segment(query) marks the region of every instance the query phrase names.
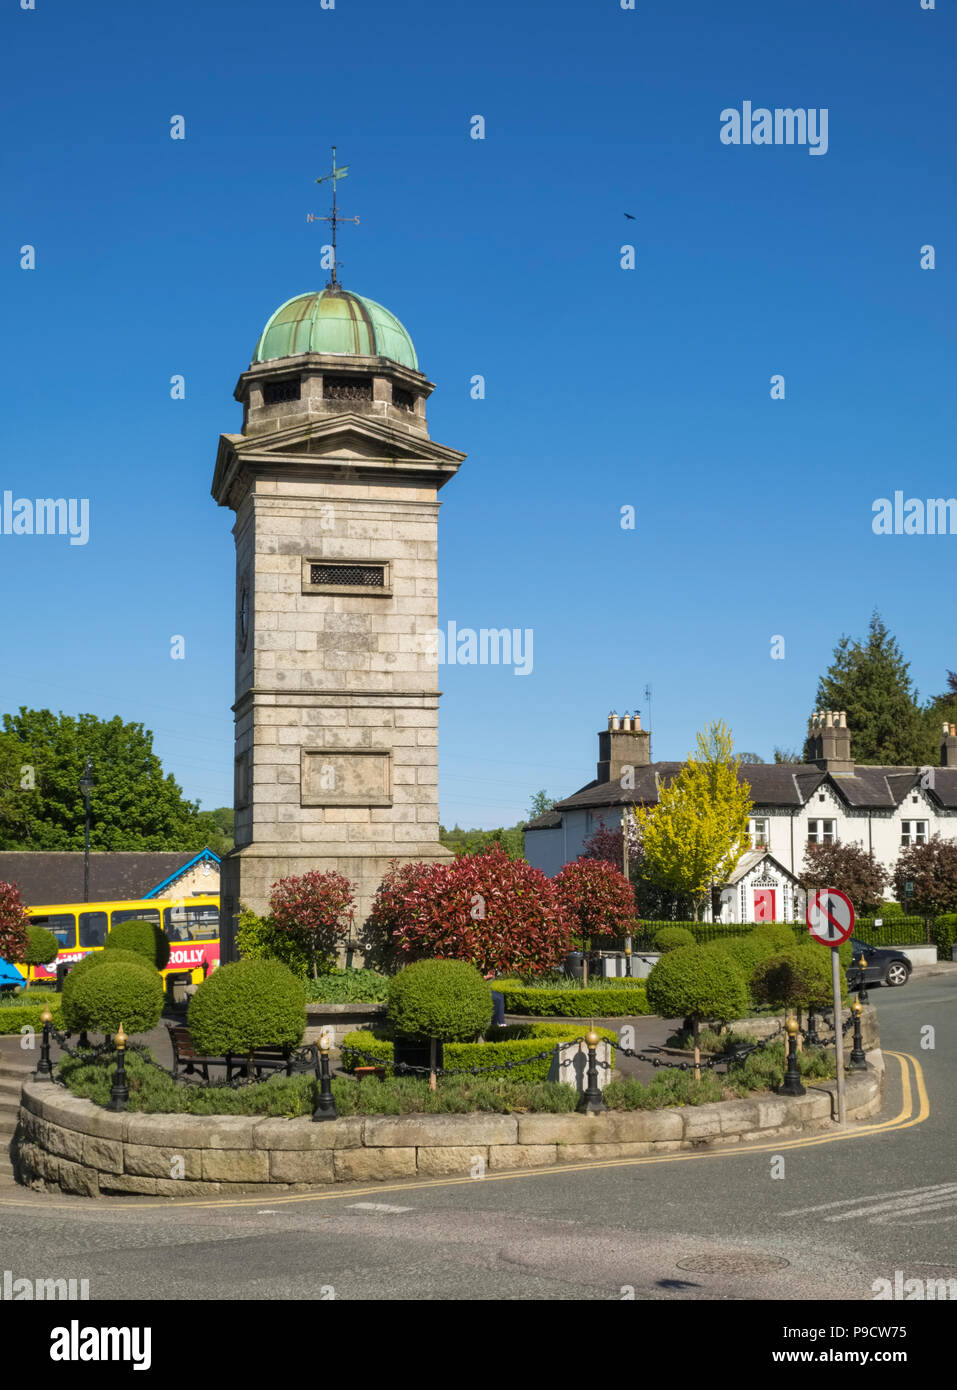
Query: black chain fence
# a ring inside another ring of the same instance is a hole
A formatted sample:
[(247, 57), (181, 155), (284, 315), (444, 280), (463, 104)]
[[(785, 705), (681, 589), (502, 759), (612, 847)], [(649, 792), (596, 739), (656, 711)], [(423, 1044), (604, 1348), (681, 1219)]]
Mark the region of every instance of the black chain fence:
[[(358, 1059), (375, 1068), (389, 1068), (396, 1074), (428, 1077), (433, 1073), (441, 1077), (477, 1076), (511, 1071), (553, 1056), (558, 1044), (552, 1044), (536, 1054), (483, 1067), (435, 1068), (403, 1062), (349, 1045), (342, 1048), (342, 1061), (347, 1065)], [(236, 1088), (253, 1084), (261, 1079), (261, 1070), (279, 1070), (276, 1058), (266, 1062), (254, 1052), (249, 1057), (236, 1055), (229, 1063), (241, 1069), (242, 1074), (217, 1081), (190, 1077), (189, 1085)], [(776, 1044), (787, 1030), (781, 1025), (764, 1039), (750, 1043), (737, 1044), (726, 1051), (700, 1059), (699, 1069), (709, 1070), (742, 1062), (749, 1056)], [(51, 1023), (50, 1033), (62, 1051), (75, 1060), (88, 1060), (119, 1051), (111, 1038), (100, 1044), (82, 1043), (80, 1034), (75, 1048), (70, 1044), (72, 1034), (59, 1032)], [(694, 1061), (677, 1061), (667, 1056), (664, 1048), (652, 1044), (640, 1052), (616, 1042), (615, 1046), (621, 1054), (659, 1069), (687, 1071), (696, 1069)], [(279, 1064), (288, 1076), (312, 1071), (320, 1075), (320, 1055), (318, 1044), (312, 1042), (294, 1050)], [(125, 1050), (135, 1052), (158, 1070), (177, 1081), (182, 1079), (157, 1061), (145, 1045), (128, 1042)], [(562, 1040), (561, 1045), (587, 1045), (587, 1037)], [(843, 1037), (853, 1026), (854, 1019), (852, 1015), (840, 1025)], [(823, 1025), (833, 1030), (833, 1012), (829, 1023), (825, 1014), (818, 1015)]]

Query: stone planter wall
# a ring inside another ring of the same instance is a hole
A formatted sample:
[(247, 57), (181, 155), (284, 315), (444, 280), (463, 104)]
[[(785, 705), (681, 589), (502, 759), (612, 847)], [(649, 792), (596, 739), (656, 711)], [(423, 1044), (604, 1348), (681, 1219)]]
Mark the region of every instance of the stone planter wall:
[(386, 1017), (386, 1005), (365, 1003), (325, 1004), (309, 1003), (307, 1007), (307, 1025), (304, 1037), (305, 1042), (316, 1041), (324, 1030), (332, 1035), (332, 1046), (339, 1047), (347, 1033), (361, 1029), (370, 1029), (384, 1022)]
[[(834, 1111), (833, 1083), (816, 1084), (800, 1099), (774, 1096), (655, 1111), (615, 1112), (590, 1117), (573, 1114), (466, 1115), (349, 1117), (327, 1122), (231, 1116), (151, 1115), (109, 1112), (51, 1082), (25, 1081), (14, 1151), (18, 1179), (35, 1187), (85, 1195), (130, 1194), (176, 1197), (306, 1190), (320, 1184), (378, 1181), (429, 1176), (481, 1177), (486, 1171), (529, 1168), (595, 1159), (625, 1159), (681, 1150), (706, 1149), (830, 1128)], [(867, 1118), (881, 1109), (884, 1074), (882, 1054), (877, 1050), (868, 1053), (868, 1070), (847, 1076), (848, 1117)]]

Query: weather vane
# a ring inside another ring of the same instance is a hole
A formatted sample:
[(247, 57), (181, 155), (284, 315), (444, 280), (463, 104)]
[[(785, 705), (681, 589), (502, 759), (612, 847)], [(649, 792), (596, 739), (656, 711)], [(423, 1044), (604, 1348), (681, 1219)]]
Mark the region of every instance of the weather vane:
[(337, 268), (340, 263), (336, 259), (337, 229), (338, 223), (349, 222), (359, 225), (359, 217), (348, 218), (339, 215), (337, 209), (337, 182), (348, 175), (349, 166), (336, 167), (336, 147), (332, 145), (332, 169), (331, 173), (317, 179), (317, 185), (332, 181), (333, 203), (331, 216), (321, 216), (307, 213), (306, 222), (323, 221), (330, 222), (332, 227), (332, 264), (331, 277), (325, 288), (336, 291), (340, 287), (337, 277)]

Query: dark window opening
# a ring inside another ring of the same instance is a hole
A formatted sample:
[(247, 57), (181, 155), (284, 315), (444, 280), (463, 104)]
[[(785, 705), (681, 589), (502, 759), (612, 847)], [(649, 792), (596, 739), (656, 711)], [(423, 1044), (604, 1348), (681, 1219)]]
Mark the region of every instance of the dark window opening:
[(103, 946), (107, 935), (108, 920), (106, 911), (99, 911), (80, 912), (79, 917), (79, 946), (86, 948), (91, 948)]
[(301, 383), (299, 377), (295, 377), (265, 382), (263, 388), (263, 400), (265, 405), (269, 405), (297, 401), (301, 399)]
[(310, 569), (310, 583), (316, 585), (351, 585), (369, 587), (382, 587), (384, 583), (384, 566), (311, 564)]
[(343, 377), (325, 376), (323, 380), (323, 399), (334, 401), (372, 401), (372, 379), (347, 376)]
[(393, 405), (397, 408), (411, 412), (414, 411), (415, 403), (415, 398), (413, 393), (393, 385)]

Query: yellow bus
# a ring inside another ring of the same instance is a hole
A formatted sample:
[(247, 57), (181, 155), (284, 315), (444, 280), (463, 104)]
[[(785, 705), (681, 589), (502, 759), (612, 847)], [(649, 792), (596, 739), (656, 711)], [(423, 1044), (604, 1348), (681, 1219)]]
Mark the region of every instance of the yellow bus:
[(57, 965), (64, 962), (74, 963), (92, 951), (102, 949), (108, 934), (118, 923), (131, 920), (146, 920), (162, 928), (170, 943), (170, 959), (162, 974), (188, 974), (192, 983), (200, 983), (220, 959), (220, 899), (218, 895), (46, 905), (26, 908), (31, 922), (52, 932), (60, 944), (56, 959), (41, 966), (21, 967), (30, 980), (55, 980)]

